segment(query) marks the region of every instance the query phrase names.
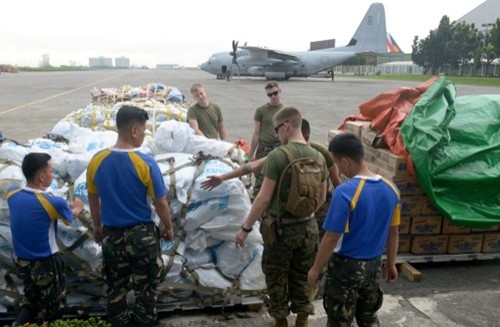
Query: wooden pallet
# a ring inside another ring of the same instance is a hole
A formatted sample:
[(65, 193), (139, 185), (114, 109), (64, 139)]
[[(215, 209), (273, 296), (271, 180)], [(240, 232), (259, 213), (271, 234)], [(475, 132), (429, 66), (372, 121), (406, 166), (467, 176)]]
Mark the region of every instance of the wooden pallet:
[[(421, 255), (406, 253), (397, 255), (396, 262), (399, 266), (400, 273), (413, 282), (417, 282), (421, 280), (421, 272), (412, 266), (411, 263), (419, 263), (442, 262), (460, 261), (483, 260), (487, 260), (500, 259), (500, 252), (496, 253), (475, 253), (453, 254), (434, 254), (436, 255), (428, 254)], [(383, 258), (385, 261), (385, 254)]]

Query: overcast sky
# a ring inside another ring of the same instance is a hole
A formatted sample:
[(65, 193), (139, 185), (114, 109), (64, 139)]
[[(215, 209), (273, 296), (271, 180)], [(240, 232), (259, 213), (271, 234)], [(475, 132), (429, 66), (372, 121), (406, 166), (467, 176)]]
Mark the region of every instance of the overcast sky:
[[(158, 64), (177, 64), (185, 66), (196, 66), (207, 60), (212, 53), (231, 49), (231, 42), (233, 38), (249, 45), (264, 46), (285, 51), (306, 51), (311, 41), (335, 38), (338, 47), (347, 44), (373, 1), (363, 0), (341, 1), (337, 0), (275, 1), (258, 0), (248, 1), (227, 0), (171, 1), (58, 0), (35, 0), (15, 1), (2, 1), (0, 24), (0, 63), (24, 66), (38, 66), (43, 54), (48, 54), (52, 66), (76, 64), (88, 65), (88, 57), (128, 57), (132, 64), (154, 67)], [(387, 0), (382, 2), (385, 8), (387, 28), (404, 52), (410, 53), (414, 35), (425, 38), (431, 29), (436, 29), (443, 15), (447, 15), (452, 21), (460, 18), (486, 0)]]

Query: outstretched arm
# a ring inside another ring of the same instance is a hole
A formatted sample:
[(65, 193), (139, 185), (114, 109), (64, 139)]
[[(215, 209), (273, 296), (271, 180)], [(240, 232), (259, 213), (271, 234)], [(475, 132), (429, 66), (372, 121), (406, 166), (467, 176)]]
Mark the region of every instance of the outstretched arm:
[(208, 176), (206, 181), (201, 183), (201, 189), (207, 189), (211, 190), (215, 187), (219, 185), (224, 181), (234, 178), (242, 176), (260, 170), (263, 166), (267, 157), (260, 158), (262, 159), (244, 164), (232, 171), (222, 175), (216, 175)]
[(193, 119), (189, 119), (188, 122), (189, 126), (194, 130), (196, 135), (200, 135), (205, 136), (201, 130), (200, 130), (198, 125), (197, 120)]

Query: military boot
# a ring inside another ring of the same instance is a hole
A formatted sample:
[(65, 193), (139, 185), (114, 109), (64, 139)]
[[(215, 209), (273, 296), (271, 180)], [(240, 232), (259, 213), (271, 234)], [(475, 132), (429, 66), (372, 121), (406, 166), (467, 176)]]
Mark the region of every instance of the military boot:
[(288, 323), (286, 317), (285, 318), (281, 318), (275, 317), (273, 323), (270, 325), (273, 327), (288, 327)]
[(296, 327), (308, 327), (308, 314), (307, 314), (301, 313), (303, 314), (298, 314), (296, 319), (295, 326)]

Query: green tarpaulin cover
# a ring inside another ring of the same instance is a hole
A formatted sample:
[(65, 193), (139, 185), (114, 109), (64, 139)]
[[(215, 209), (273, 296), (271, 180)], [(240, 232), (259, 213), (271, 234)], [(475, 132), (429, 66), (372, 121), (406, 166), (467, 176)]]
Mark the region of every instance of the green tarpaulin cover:
[(483, 228), (500, 223), (500, 95), (488, 95), (456, 96), (456, 90), (452, 82), (442, 75), (431, 85), (406, 118), (401, 127), (401, 134), (405, 145), (414, 163), (417, 178), (427, 195), (439, 211), (456, 224), (474, 228)]

